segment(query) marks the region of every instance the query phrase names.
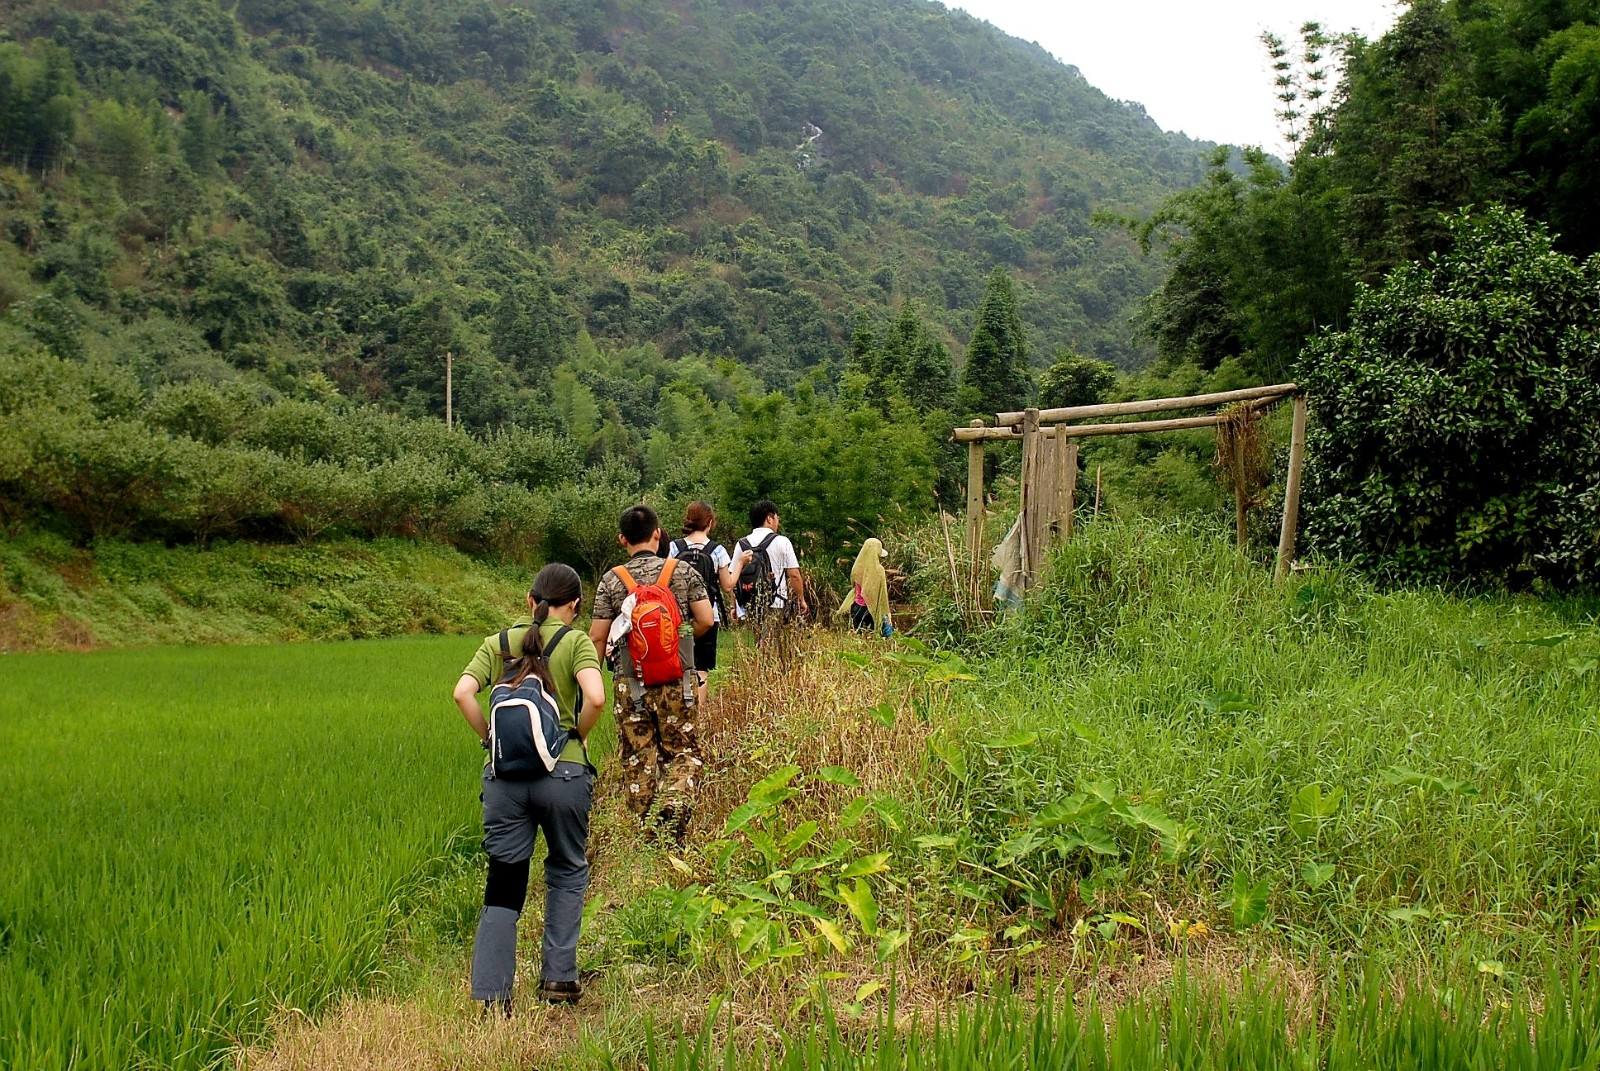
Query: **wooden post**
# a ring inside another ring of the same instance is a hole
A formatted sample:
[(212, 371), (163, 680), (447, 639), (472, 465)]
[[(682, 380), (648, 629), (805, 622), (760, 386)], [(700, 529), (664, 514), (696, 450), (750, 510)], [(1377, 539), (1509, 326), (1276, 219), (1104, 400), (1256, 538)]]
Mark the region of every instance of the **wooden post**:
[(1102, 484), (1101, 475), (1101, 466), (1097, 464), (1095, 474), (1095, 492), (1093, 510), (1093, 517), (1097, 520), (1100, 513), (1101, 503), (1101, 488)]
[[(1245, 438), (1240, 427), (1236, 427), (1230, 440), (1231, 444), (1233, 479), (1233, 491), (1235, 500), (1236, 540), (1237, 548), (1241, 554), (1247, 551), (1248, 530), (1248, 506), (1246, 481), (1244, 469), (1245, 455)], [(1222, 430), (1227, 425), (1218, 425), (1218, 435), (1224, 434)]]
[(447, 429), (453, 429), (453, 353), (447, 350), (446, 359), (445, 410)]
[(1038, 489), (1038, 447), (1039, 433), (1038, 412), (1037, 408), (1028, 408), (1024, 413), (1022, 428), (1022, 465), (1020, 530), (1021, 540), (1021, 569), (1024, 591), (1032, 588), (1040, 557), (1036, 518), (1040, 504), (1036, 501)]
[(1302, 393), (1294, 396), (1290, 453), (1286, 479), (1283, 517), (1274, 580), (1281, 581), (1287, 577), (1294, 556), (1297, 531), (1301, 476), (1305, 451), (1307, 408), (1306, 396)]
[[(984, 482), (985, 445), (980, 440), (968, 443), (967, 493), (966, 500), (966, 533), (969, 563), (969, 593), (974, 611), (979, 608), (982, 588), (978, 578), (983, 576)], [(969, 425), (981, 429), (984, 421), (975, 419)]]
[(1075, 497), (1077, 478), (1079, 443), (1078, 439), (1063, 437), (1058, 439), (1058, 455), (1061, 459), (1061, 484), (1059, 488), (1060, 531), (1062, 540), (1070, 540), (1073, 536), (1075, 517)]

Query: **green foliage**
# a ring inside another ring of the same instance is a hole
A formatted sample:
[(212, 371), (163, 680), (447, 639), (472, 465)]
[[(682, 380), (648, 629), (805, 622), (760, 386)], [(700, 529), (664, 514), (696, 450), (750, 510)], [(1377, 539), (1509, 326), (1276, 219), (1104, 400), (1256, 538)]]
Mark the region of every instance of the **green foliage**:
[(1104, 401), (1118, 381), (1116, 369), (1108, 363), (1077, 354), (1063, 353), (1039, 376), (1038, 403), (1041, 408), (1069, 407), (1098, 404)]
[(965, 411), (987, 415), (1024, 406), (1028, 403), (1027, 346), (1018, 312), (1015, 290), (1009, 275), (997, 267), (990, 275), (979, 307), (962, 374), (961, 408)]
[[(1595, 76), (1600, 14), (1592, 3), (1553, 6), (1527, 0), (1488, 4), (1467, 0), (1429, 0), (1409, 5), (1378, 41), (1344, 38), (1333, 47), (1317, 23), (1303, 27), (1299, 67), (1281, 40), (1265, 35), (1276, 73), (1281, 117), (1296, 151), (1287, 172), (1255, 150), (1246, 150), (1240, 167), (1219, 149), (1206, 184), (1175, 195), (1134, 229), (1146, 249), (1158, 242), (1172, 271), (1145, 309), (1145, 329), (1166, 363), (1192, 361), (1208, 368), (1227, 357), (1241, 357), (1254, 378), (1292, 376), (1301, 347), (1320, 330), (1345, 328), (1357, 281), (1376, 285), (1387, 272), (1440, 250), (1448, 242), (1447, 216), (1465, 207), (1503, 200), (1554, 226), (1558, 246), (1583, 256), (1600, 250), (1595, 167), (1584, 165), (1600, 142), (1600, 91)], [(1328, 92), (1326, 58), (1332, 47), (1341, 54), (1343, 70), (1336, 93)]]
[(1455, 576), (1493, 585), (1592, 586), (1600, 577), (1600, 316), (1600, 257), (1581, 263), (1553, 249), (1550, 233), (1514, 211), (1495, 209), (1451, 221), (1452, 247), (1426, 264), (1397, 269), (1380, 288), (1359, 295), (1348, 331), (1320, 339), (1306, 351), (1304, 380), (1317, 400), (1318, 421), (1307, 478), (1306, 520), (1308, 541), (1326, 555), (1352, 560), (1396, 580), (1438, 582)]

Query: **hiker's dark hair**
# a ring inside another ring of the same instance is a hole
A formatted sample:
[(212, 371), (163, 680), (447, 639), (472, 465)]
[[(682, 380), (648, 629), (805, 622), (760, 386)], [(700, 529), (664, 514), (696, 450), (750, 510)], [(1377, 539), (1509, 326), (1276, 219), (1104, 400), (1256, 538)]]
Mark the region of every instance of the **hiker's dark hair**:
[(707, 531), (715, 524), (715, 513), (710, 504), (702, 500), (695, 500), (689, 504), (686, 510), (683, 522), (683, 533), (687, 535), (697, 532)]
[(762, 499), (755, 503), (749, 511), (749, 518), (752, 528), (758, 528), (765, 524), (768, 518), (779, 513), (776, 503), (769, 499)]
[(557, 694), (555, 685), (543, 656), (543, 645), (539, 629), (547, 618), (552, 607), (566, 605), (581, 597), (581, 581), (578, 573), (570, 566), (563, 563), (552, 563), (545, 566), (536, 576), (529, 595), (534, 604), (532, 626), (523, 641), (523, 655), (507, 664), (503, 678), (514, 687), (520, 685), (530, 675), (537, 676), (552, 696)]
[(622, 513), (619, 522), (619, 532), (630, 545), (637, 545), (647, 542), (651, 536), (660, 526), (658, 515), (648, 505), (640, 504), (629, 508)]

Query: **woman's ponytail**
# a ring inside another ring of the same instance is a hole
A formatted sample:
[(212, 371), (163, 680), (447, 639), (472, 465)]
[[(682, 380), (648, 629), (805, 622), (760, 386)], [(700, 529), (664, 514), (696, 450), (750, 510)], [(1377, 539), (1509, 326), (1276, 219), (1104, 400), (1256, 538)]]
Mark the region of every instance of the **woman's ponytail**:
[(562, 563), (550, 563), (537, 574), (529, 596), (534, 602), (531, 628), (523, 641), (523, 656), (507, 665), (506, 676), (513, 687), (520, 685), (529, 675), (536, 675), (553, 695), (556, 689), (544, 656), (540, 628), (547, 619), (551, 608), (569, 603), (581, 597), (581, 580), (575, 569)]

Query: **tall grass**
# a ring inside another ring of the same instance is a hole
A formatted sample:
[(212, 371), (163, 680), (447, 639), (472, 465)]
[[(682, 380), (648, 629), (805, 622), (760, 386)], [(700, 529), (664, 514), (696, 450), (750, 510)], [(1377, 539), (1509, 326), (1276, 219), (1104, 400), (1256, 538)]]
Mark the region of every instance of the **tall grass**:
[(985, 1071), (989, 1069), (1046, 1068), (1056, 1071), (1162, 1071), (1179, 1068), (1219, 1071), (1292, 1068), (1301, 1071), (1435, 1071), (1439, 1069), (1501, 1069), (1565, 1071), (1600, 1066), (1600, 989), (1575, 987), (1533, 1012), (1521, 1005), (1494, 1005), (1481, 1017), (1453, 1013), (1431, 997), (1394, 998), (1372, 988), (1333, 1011), (1321, 1022), (1297, 1023), (1292, 1007), (1270, 991), (1247, 991), (1234, 997), (1179, 981), (1161, 996), (1132, 1002), (1103, 1014), (1092, 1001), (1081, 1011), (1071, 1000), (1044, 999), (1031, 1008), (1007, 994), (935, 1016), (931, 1022), (897, 1020), (893, 1005), (864, 1026), (827, 1016), (786, 1032), (779, 1040), (740, 1045), (730, 1032), (724, 1045), (714, 1042), (712, 1022), (699, 1034), (652, 1042), (644, 1061), (651, 1071), (738, 1071), (761, 1068), (802, 1071)]
[(234, 1041), (252, 1038), (276, 1007), (315, 1011), (334, 994), (382, 972), (385, 938), (458, 854), (474, 855), (479, 750), (448, 701), (448, 688), (474, 645), (469, 638), (420, 638), (329, 646), (168, 649), (75, 655), (13, 655), (0, 659), (0, 831), (7, 857), (0, 869), (0, 1068), (203, 1067)]

